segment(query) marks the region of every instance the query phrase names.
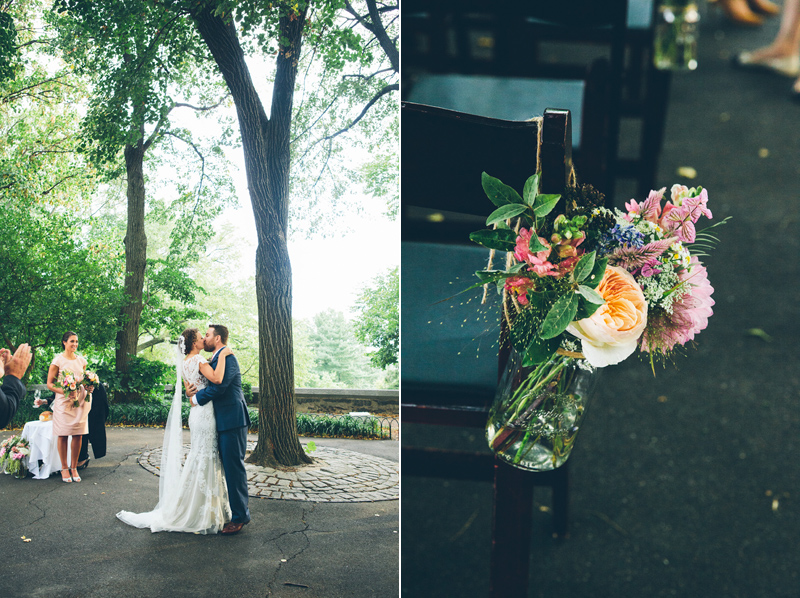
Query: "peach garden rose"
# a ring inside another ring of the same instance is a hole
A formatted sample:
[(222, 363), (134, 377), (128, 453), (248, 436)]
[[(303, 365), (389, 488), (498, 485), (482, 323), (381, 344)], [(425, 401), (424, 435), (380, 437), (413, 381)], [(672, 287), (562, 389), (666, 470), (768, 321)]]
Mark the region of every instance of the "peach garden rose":
[(629, 272), (619, 267), (607, 266), (603, 278), (596, 290), (606, 301), (591, 317), (572, 322), (566, 330), (581, 340), (582, 352), (590, 364), (595, 367), (603, 367), (620, 363), (636, 350), (638, 340), (647, 325), (647, 303), (640, 286)]

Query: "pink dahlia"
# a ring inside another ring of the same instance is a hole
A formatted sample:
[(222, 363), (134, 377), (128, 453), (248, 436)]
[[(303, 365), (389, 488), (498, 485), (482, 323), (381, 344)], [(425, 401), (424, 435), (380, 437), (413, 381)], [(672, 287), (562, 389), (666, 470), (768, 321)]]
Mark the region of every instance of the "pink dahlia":
[(713, 313), (712, 307), (715, 303), (712, 298), (713, 288), (708, 280), (706, 268), (700, 264), (696, 257), (691, 257), (690, 269), (682, 271), (679, 275), (680, 281), (689, 283), (689, 290), (672, 304), (672, 314), (661, 311), (657, 314), (653, 314), (641, 339), (641, 350), (646, 351), (659, 351), (665, 354), (677, 345), (683, 345), (690, 340), (694, 340), (695, 335), (707, 327), (708, 319)]

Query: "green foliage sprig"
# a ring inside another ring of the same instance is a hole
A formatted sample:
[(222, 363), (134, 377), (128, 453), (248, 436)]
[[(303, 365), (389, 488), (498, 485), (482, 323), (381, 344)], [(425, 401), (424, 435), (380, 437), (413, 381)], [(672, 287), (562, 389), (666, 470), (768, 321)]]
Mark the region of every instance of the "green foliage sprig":
[[(534, 275), (530, 277), (533, 287), (528, 291), (526, 308), (518, 313), (508, 314), (512, 343), (525, 356), (524, 365), (532, 365), (548, 359), (560, 346), (560, 336), (574, 320), (589, 317), (605, 302), (596, 289), (602, 279), (608, 260), (598, 258), (595, 250), (583, 254), (568, 274), (555, 278)], [(540, 236), (555, 244), (583, 234), (589, 220), (586, 215), (578, 214), (570, 218), (563, 214), (553, 218), (551, 214), (561, 200), (561, 195), (539, 193), (540, 175), (530, 176), (525, 183), (522, 194), (483, 171), (481, 181), (484, 192), (496, 208), (487, 218), (486, 225), (493, 228), (474, 232), (469, 236), (472, 241), (490, 249), (509, 252), (515, 252), (520, 229), (525, 228), (531, 233), (527, 249), (533, 254), (550, 250), (540, 241)], [(519, 262), (504, 270), (484, 270), (475, 272), (480, 281), (471, 288), (493, 283), (501, 293), (508, 279), (527, 276), (526, 263)]]

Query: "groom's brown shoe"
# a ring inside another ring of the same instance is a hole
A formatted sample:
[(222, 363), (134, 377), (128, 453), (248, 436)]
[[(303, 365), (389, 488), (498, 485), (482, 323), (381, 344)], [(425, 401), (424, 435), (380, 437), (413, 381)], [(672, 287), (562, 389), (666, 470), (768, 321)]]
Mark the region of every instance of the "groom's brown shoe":
[(230, 522), (225, 525), (221, 531), (222, 534), (231, 535), (235, 534), (241, 531), (241, 530), (245, 524), (243, 523), (238, 523)]

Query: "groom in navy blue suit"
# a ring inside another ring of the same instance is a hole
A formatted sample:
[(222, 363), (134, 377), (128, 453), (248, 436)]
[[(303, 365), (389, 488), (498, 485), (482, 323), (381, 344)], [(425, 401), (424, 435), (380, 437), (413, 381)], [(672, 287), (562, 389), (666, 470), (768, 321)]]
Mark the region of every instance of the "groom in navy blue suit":
[[(250, 521), (250, 513), (248, 507), (248, 488), (244, 459), (246, 451), (247, 432), (250, 422), (241, 386), (241, 375), (238, 362), (234, 355), (228, 355), (225, 361), (225, 370), (222, 382), (218, 384), (211, 383), (199, 392), (191, 384), (187, 394), (194, 405), (204, 405), (213, 400), (219, 443), (219, 448), (224, 469), (232, 514), (232, 520), (222, 528), (222, 534), (236, 534)], [(216, 368), (219, 352), (227, 345), (228, 335), (227, 327), (220, 325), (210, 325), (204, 338), (204, 350), (213, 353), (209, 363), (212, 368)]]

